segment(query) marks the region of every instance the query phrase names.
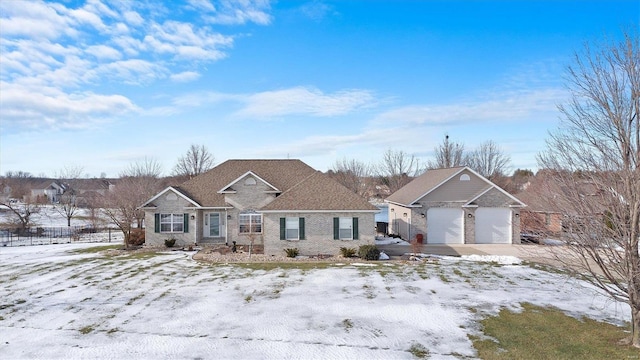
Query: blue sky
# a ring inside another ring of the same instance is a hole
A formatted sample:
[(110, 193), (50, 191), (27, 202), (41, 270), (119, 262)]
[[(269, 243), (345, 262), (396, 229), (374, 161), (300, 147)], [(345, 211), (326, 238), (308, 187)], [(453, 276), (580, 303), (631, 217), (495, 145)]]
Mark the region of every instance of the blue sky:
[(512, 167), (536, 169), (535, 154), (542, 150), (547, 133), (558, 125), (560, 115), (555, 107), (568, 98), (561, 76), (573, 53), (587, 41), (621, 37), (621, 29), (640, 25), (640, 1), (281, 1), (255, 0), (221, 1), (199, 0), (175, 1), (0, 1), (0, 173), (21, 170), (51, 176), (66, 167), (82, 167), (88, 176), (116, 176), (132, 162), (152, 158), (158, 161), (167, 175), (190, 144), (203, 144), (214, 154), (217, 163), (234, 158), (298, 158), (320, 170), (328, 170), (337, 159), (353, 158), (372, 163), (379, 162), (385, 149), (403, 150), (426, 162), (446, 134), (470, 150), (486, 140), (494, 140), (512, 158)]

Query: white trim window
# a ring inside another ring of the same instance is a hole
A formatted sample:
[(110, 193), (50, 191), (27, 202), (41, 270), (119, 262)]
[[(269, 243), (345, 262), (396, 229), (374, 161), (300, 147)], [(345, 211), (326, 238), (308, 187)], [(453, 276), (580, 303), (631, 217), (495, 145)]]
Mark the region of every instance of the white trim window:
[(353, 239), (353, 218), (349, 217), (340, 217), (339, 220), (339, 239), (344, 240), (349, 240)]
[(300, 218), (296, 217), (287, 217), (286, 220), (286, 225), (285, 232), (286, 230), (286, 235), (285, 239), (288, 240), (299, 240), (300, 238)]
[(180, 213), (181, 214), (160, 214), (160, 232), (165, 233), (178, 233), (184, 232), (184, 214)]
[(239, 221), (238, 219), (239, 227), (239, 233), (243, 234), (262, 233), (262, 214), (256, 213), (245, 213), (239, 215)]

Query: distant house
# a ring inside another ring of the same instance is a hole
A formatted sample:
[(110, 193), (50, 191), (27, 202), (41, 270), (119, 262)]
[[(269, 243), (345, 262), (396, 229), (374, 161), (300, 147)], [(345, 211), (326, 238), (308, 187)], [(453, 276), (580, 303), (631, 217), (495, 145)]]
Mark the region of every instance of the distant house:
[(38, 181), (28, 181), (32, 183), (30, 193), (31, 200), (40, 203), (55, 203), (59, 201), (59, 197), (63, 194), (65, 190), (65, 186), (60, 181), (49, 179), (45, 179)]
[(96, 198), (103, 196), (109, 192), (114, 190), (115, 186), (113, 180), (103, 179), (73, 179), (66, 182), (67, 191), (73, 191), (73, 193), (76, 197), (77, 204), (80, 206), (87, 206), (94, 202)]
[(473, 244), (520, 243), (520, 209), (527, 205), (468, 167), (457, 167), (443, 169), (429, 170), (385, 199), (389, 206), (390, 233), (399, 235), (406, 240), (424, 238), (428, 244)]
[[(573, 226), (579, 226), (582, 218), (599, 218), (605, 215), (610, 205), (605, 202), (611, 198), (611, 193), (616, 193), (612, 188), (597, 184), (588, 178), (582, 179), (576, 173), (576, 179), (570, 184), (566, 184), (558, 180), (557, 174), (550, 170), (542, 170), (530, 181), (530, 185), (517, 196), (527, 203), (528, 207), (521, 212), (522, 232), (551, 236), (561, 236)], [(581, 198), (580, 203), (588, 203), (588, 211), (576, 209), (571, 199)], [(620, 196), (613, 195), (614, 200)]]
[(264, 246), (264, 253), (268, 255), (284, 255), (284, 248), (298, 248), (301, 254), (337, 254), (340, 247), (357, 247), (361, 245), (374, 243), (375, 229), (374, 215), (379, 209), (324, 174), (315, 170), (301, 160), (229, 160), (179, 186), (166, 188), (140, 206), (145, 212), (146, 244), (156, 246), (164, 245), (164, 239), (175, 238), (178, 245), (203, 244), (230, 244), (247, 245), (251, 243)]

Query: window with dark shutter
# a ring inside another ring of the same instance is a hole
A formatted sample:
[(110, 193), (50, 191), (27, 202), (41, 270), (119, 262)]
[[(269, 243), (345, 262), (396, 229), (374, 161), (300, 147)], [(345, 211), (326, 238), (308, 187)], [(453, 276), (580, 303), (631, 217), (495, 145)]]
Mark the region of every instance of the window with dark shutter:
[(358, 240), (359, 238), (358, 219), (357, 217), (354, 217), (352, 221), (353, 221), (352, 226), (353, 234), (353, 238), (354, 240)]
[(280, 226), (280, 240), (285, 240), (286, 238), (286, 218), (282, 217), (284, 218), (280, 218), (280, 222), (279, 220)]

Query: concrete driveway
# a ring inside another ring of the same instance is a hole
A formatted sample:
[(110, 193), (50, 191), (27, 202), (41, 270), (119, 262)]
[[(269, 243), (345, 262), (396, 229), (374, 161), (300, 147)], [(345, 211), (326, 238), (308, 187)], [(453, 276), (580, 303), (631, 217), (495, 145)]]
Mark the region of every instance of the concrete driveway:
[[(500, 244), (466, 244), (432, 245), (426, 244), (421, 246), (420, 253), (451, 256), (474, 255), (489, 255), (512, 256), (517, 257), (523, 260), (549, 264), (552, 259), (551, 246), (539, 245), (522, 245)], [(413, 246), (390, 244), (392, 245), (377, 245), (378, 249), (393, 257), (398, 257), (404, 254), (413, 252)]]
[[(425, 254), (442, 255), (446, 256), (481, 255), (513, 256), (525, 261), (552, 266), (556, 268), (584, 274), (590, 276), (581, 262), (581, 260), (576, 259), (576, 255), (563, 246), (540, 245), (532, 244), (523, 245), (499, 244), (453, 244), (449, 245), (422, 245), (420, 252)], [(398, 259), (404, 254), (413, 252), (413, 246), (391, 244), (393, 245), (378, 245), (377, 247), (388, 255), (393, 258)], [(600, 275), (604, 275), (598, 267), (593, 261), (588, 260), (591, 264), (593, 271)]]

